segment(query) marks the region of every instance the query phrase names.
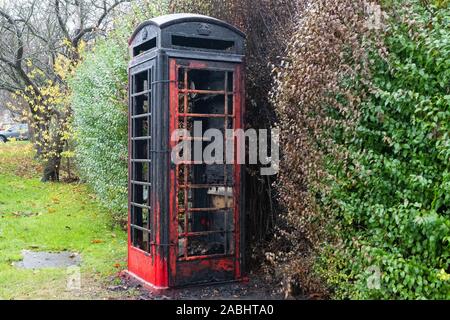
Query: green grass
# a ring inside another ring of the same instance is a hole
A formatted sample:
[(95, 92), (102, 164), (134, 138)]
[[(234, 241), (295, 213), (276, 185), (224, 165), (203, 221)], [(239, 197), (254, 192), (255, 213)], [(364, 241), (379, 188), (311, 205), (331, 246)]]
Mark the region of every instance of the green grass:
[(81, 274), (83, 291), (81, 298), (97, 298), (109, 297), (103, 288), (106, 280), (125, 267), (126, 247), (126, 233), (114, 225), (107, 211), (100, 206), (93, 196), (83, 184), (43, 183), (39, 180), (39, 165), (34, 161), (31, 144), (26, 142), (12, 142), (0, 145), (0, 298), (6, 299), (29, 298), (80, 298), (74, 292), (66, 290), (67, 273), (65, 268), (57, 268), (34, 270), (17, 269), (12, 263), (21, 259), (21, 251), (25, 249), (40, 251), (59, 251), (66, 250), (80, 253), (82, 257)]

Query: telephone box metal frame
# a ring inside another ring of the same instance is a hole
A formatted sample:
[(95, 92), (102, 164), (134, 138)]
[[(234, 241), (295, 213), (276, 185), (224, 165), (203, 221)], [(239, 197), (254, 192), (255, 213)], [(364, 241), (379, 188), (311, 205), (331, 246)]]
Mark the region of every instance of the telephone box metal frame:
[[(166, 288), (197, 284), (234, 281), (242, 279), (244, 244), (244, 228), (243, 169), (240, 164), (195, 167), (195, 162), (176, 164), (172, 162), (171, 153), (177, 142), (170, 139), (174, 130), (183, 127), (187, 130), (189, 122), (198, 119), (213, 126), (223, 120), (223, 128), (244, 129), (244, 79), (243, 74), (244, 34), (236, 28), (222, 21), (207, 16), (190, 14), (172, 14), (151, 19), (138, 26), (129, 41), (131, 60), (129, 64), (129, 115), (128, 248), (128, 273), (149, 286), (157, 288)], [(205, 196), (214, 198), (215, 207), (203, 207), (195, 208), (197, 203), (206, 203)], [(240, 148), (237, 139), (233, 138), (236, 161)], [(209, 100), (220, 113), (209, 110)], [(207, 243), (206, 239), (214, 239), (214, 245)], [(196, 83), (202, 83), (196, 89)]]

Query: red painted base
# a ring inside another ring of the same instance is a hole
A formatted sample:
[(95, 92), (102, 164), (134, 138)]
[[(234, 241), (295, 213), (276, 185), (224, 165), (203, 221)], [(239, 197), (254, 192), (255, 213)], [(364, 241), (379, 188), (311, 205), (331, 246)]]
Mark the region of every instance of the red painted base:
[(135, 274), (128, 270), (124, 270), (120, 273), (120, 277), (124, 278), (128, 280), (129, 279), (139, 282), (144, 288), (148, 290), (156, 293), (169, 289), (168, 287), (160, 287), (156, 286), (151, 283), (146, 281)]
[(188, 287), (196, 287), (216, 285), (220, 285), (237, 282), (247, 283), (251, 280), (246, 276), (239, 279), (229, 280), (230, 281), (212, 282), (200, 283), (188, 284), (183, 286), (169, 287), (159, 287), (152, 284), (146, 281), (135, 274), (128, 270), (124, 270), (120, 272), (119, 276), (127, 280), (135, 281), (142, 285), (145, 289), (152, 292), (156, 294), (164, 292), (168, 290), (175, 289), (180, 289)]

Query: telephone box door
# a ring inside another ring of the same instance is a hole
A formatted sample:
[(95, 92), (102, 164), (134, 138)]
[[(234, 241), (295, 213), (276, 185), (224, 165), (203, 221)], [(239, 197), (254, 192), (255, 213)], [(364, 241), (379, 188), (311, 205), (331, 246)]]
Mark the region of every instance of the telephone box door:
[[(241, 64), (182, 59), (169, 59), (170, 89), (170, 126), (172, 155), (170, 174), (170, 253), (169, 282), (172, 287), (205, 282), (222, 282), (240, 279), (241, 274), (240, 261), (240, 200), (241, 168), (237, 161), (240, 150), (232, 129), (242, 129), (242, 95)], [(190, 153), (183, 147), (190, 143)], [(179, 158), (173, 158), (175, 148)]]

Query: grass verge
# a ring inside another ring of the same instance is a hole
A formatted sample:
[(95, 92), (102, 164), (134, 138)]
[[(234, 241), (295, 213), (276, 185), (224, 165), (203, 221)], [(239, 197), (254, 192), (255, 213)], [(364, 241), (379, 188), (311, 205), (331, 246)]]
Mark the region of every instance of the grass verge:
[[(33, 149), (29, 142), (9, 142), (0, 146), (0, 299), (24, 299), (117, 298), (113, 292), (105, 290), (106, 280), (124, 268), (126, 264), (126, 233), (114, 225), (107, 211), (100, 206), (84, 184), (46, 183), (39, 182), (40, 167), (33, 159)], [(54, 268), (34, 270), (18, 269), (13, 263), (21, 259), (21, 251), (26, 249), (38, 251), (72, 251), (80, 253), (82, 257), (81, 272), (81, 291), (67, 290), (68, 271), (64, 268)]]

